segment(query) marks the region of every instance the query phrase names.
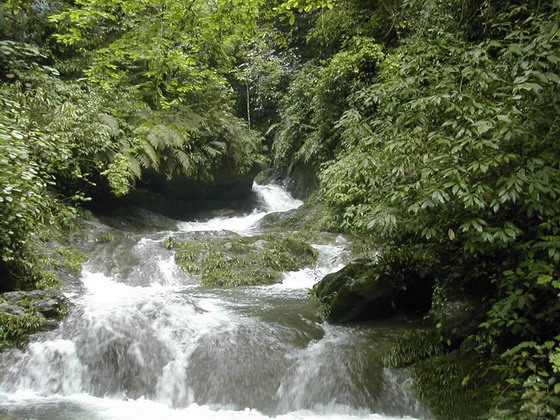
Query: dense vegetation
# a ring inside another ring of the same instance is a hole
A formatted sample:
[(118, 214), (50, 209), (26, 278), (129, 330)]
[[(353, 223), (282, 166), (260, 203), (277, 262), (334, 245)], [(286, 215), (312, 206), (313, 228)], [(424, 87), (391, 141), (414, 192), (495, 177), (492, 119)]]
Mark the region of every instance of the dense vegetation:
[(0, 177), (1, 187), (0, 256), (1, 289), (10, 289), (6, 279), (19, 279), (19, 286), (35, 287), (45, 273), (38, 269), (37, 254), (44, 228), (69, 223), (75, 215), (75, 207), (95, 196), (125, 196), (148, 170), (156, 171), (170, 179), (179, 174), (195, 180), (210, 180), (222, 166), (234, 167), (238, 173), (249, 172), (263, 160), (261, 136), (249, 128), (247, 122), (235, 115), (236, 103), (230, 75), (252, 48), (253, 38), (258, 38), (257, 20), (260, 2), (225, 1), (210, 5), (205, 2), (144, 1), (46, 2), (22, 0), (3, 3), (0, 26), (0, 97), (2, 112), (0, 123)]
[[(380, 253), (379, 269), (393, 273), (416, 272), (435, 281), (431, 310), (440, 332), (432, 337), (438, 343), (427, 346), (424, 337), (410, 336), (394, 351), (401, 366), (428, 359), (417, 366), (420, 390), (439, 388), (436, 395), (424, 392), (434, 412), (447, 418), (453, 410), (441, 403), (480, 389), (470, 402), (494, 407), (494, 417), (555, 418), (560, 408), (560, 283), (559, 279), (560, 247), (560, 71), (559, 2), (457, 0), (364, 2), (352, 0), (319, 14), (307, 37), (319, 52), (297, 70), (280, 107), (281, 119), (275, 136), (274, 159), (280, 169), (294, 164), (314, 166), (321, 182), (321, 193), (332, 210), (337, 225), (363, 239), (365, 251)], [(445, 308), (450, 302), (467, 298), (479, 302), (480, 326), (466, 335), (446, 325)], [(502, 386), (494, 392), (485, 385), (498, 381)], [(490, 415), (475, 407), (470, 416)], [(426, 348), (438, 348), (438, 352), (424, 354)], [(303, 9), (306, 4), (295, 2), (293, 7)]]
[[(331, 225), (360, 237), (365, 255), (378, 255), (383, 269), (395, 274), (418, 272), (434, 281), (431, 316), (438, 330), (429, 336), (408, 335), (389, 359), (395, 365), (416, 365), (419, 391), (442, 416), (455, 408), (441, 406), (452, 395), (476, 398), (485, 392), (473, 414), (486, 417), (554, 418), (560, 407), (560, 57), (560, 3), (556, 0), (373, 0), (204, 1), (144, 0), (45, 1), (13, 0), (1, 4), (0, 25), (0, 272), (2, 290), (14, 287), (6, 279), (21, 278), (19, 286), (35, 287), (44, 275), (37, 252), (47, 225), (62, 229), (75, 215), (80, 204), (97, 195), (126, 196), (150, 169), (171, 178), (181, 175), (197, 180), (211, 179), (224, 164), (246, 173), (263, 161), (264, 145), (269, 145), (271, 161), (278, 176), (303, 174), (320, 182), (319, 196), (331, 211)], [(450, 327), (444, 314), (448, 303), (465, 298), (478, 303), (480, 319), (475, 329), (466, 333)]]

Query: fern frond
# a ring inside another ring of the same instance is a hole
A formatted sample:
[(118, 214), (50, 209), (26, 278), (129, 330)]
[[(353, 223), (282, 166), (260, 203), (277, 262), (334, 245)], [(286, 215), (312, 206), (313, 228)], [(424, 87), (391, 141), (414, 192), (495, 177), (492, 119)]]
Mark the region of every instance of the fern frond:
[(137, 160), (140, 166), (146, 168), (150, 168), (151, 165), (150, 160), (148, 156), (140, 153), (137, 153), (135, 156), (135, 160)]
[(142, 164), (138, 157), (131, 154), (127, 154), (127, 158), (129, 165), (130, 170), (136, 179), (137, 178), (141, 178), (142, 172)]
[(222, 155), (223, 152), (217, 149), (211, 147), (207, 145), (203, 146), (203, 149), (206, 154), (212, 158), (215, 158), (221, 155)]
[(111, 135), (116, 136), (118, 135), (120, 127), (118, 120), (112, 116), (111, 115), (102, 113), (98, 117), (102, 125), (106, 127), (109, 131)]
[(174, 149), (174, 153), (177, 161), (180, 163), (181, 167), (181, 171), (186, 175), (191, 175), (194, 171), (195, 168), (193, 164), (190, 156), (182, 150), (178, 149)]
[(156, 150), (149, 141), (143, 141), (141, 145), (141, 149), (140, 153), (144, 154), (148, 159), (144, 161), (148, 164), (144, 167), (152, 167), (156, 170), (160, 169), (159, 168), (160, 162), (160, 157)]
[(186, 106), (179, 107), (180, 114), (178, 116), (181, 125), (188, 133), (199, 133), (205, 122), (205, 117), (202, 116), (195, 112), (190, 108)]
[(155, 150), (162, 149), (162, 144), (164, 144), (164, 142), (160, 133), (160, 132), (154, 130), (145, 136), (147, 141)]

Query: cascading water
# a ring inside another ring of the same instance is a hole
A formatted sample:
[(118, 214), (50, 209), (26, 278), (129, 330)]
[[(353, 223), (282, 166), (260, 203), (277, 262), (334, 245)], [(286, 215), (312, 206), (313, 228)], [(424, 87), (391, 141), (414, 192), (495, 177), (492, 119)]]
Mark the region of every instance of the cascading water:
[(347, 242), (340, 236), (330, 243), (314, 245), (321, 255), (316, 267), (284, 273), (283, 283), (266, 286), (214, 289), (200, 288), (196, 277), (187, 275), (174, 264), (174, 254), (161, 245), (167, 238), (218, 238), (225, 230), (244, 236), (256, 235), (259, 220), (269, 213), (293, 209), (302, 204), (279, 187), (254, 185), (254, 189), (259, 198), (258, 208), (248, 215), (214, 218), (206, 221), (178, 222), (177, 229), (134, 231), (122, 229), (111, 243), (97, 245), (82, 273), (81, 283), (69, 291), (75, 306), (57, 330), (34, 335), (25, 350), (9, 350), (0, 355), (0, 412), (10, 418), (63, 419), (286, 419), (380, 419), (426, 416), (407, 390), (407, 380), (380, 366), (379, 355), (389, 344), (399, 326), (390, 323), (347, 327), (324, 324), (318, 319), (316, 305), (307, 298), (308, 289), (324, 275), (340, 268), (347, 260)]

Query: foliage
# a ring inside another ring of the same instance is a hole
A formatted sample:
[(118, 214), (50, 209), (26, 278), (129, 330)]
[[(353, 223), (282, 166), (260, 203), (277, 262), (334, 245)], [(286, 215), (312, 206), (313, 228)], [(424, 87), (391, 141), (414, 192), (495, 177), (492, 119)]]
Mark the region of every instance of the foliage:
[(486, 371), (485, 364), (476, 353), (455, 352), (436, 356), (417, 363), (413, 368), (416, 380), (413, 386), (419, 397), (426, 401), (430, 410), (436, 418), (455, 419), (461, 419), (485, 418), (487, 413), (492, 406), (497, 390), (494, 384), (495, 379)]
[(334, 9), (336, 1), (334, 0), (284, 0), (276, 9), (285, 16), (283, 17), (288, 19), (290, 24), (294, 24), (296, 19), (295, 12), (308, 12), (317, 9)]
[(207, 95), (213, 95), (216, 99), (227, 94), (227, 84), (222, 74), (231, 68), (231, 55), (247, 37), (254, 33), (261, 1), (218, 1), (211, 4), (203, 1), (192, 1), (152, 0), (148, 1), (124, 0), (120, 1), (79, 1), (57, 14), (52, 15), (48, 18), (61, 29), (55, 36), (60, 44), (74, 50), (86, 49), (93, 51), (92, 65), (85, 71), (88, 79), (111, 89), (120, 85), (130, 86), (144, 94), (152, 105), (164, 108), (194, 100), (208, 100)]
[(27, 334), (33, 333), (41, 328), (44, 323), (44, 318), (32, 312), (27, 312), (22, 315), (13, 315), (2, 312), (0, 312), (0, 349), (9, 344), (8, 343), (16, 340)]
[(2, 98), (1, 105), (5, 111), (0, 117), (0, 180), (1, 184), (0, 191), (1, 214), (0, 229), (1, 256), (4, 263), (13, 261), (26, 246), (29, 234), (34, 231), (42, 212), (46, 212), (48, 203), (45, 199), (46, 182), (39, 176), (40, 167), (37, 163), (29, 159), (28, 136), (33, 133), (24, 133), (20, 131), (14, 115), (10, 116), (9, 110), (17, 111), (19, 105)]
[[(54, 284), (53, 271), (38, 268), (44, 265), (37, 233), (45, 227), (67, 222), (67, 212), (92, 198), (127, 195), (148, 170), (159, 172), (169, 178), (180, 175), (196, 180), (210, 180), (223, 166), (244, 174), (264, 163), (262, 137), (234, 114), (234, 95), (226, 74), (232, 70), (252, 42), (263, 2), (220, 1), (212, 4), (202, 1), (177, 2), (168, 0), (138, 1), (54, 1), (39, 10), (34, 2), (23, 0), (2, 4), (0, 54), (0, 90), (3, 112), (0, 118), (1, 154), (0, 180), (1, 184), (0, 269), (2, 276), (26, 279), (28, 284)], [(3, 285), (2, 289), (14, 288), (16, 283)]]
[(490, 361), (485, 357), (472, 350), (472, 343), (467, 342), (460, 350), (450, 351), (438, 329), (433, 328), (425, 330), (414, 330), (404, 333), (383, 358), (384, 364), (391, 367), (409, 367), (413, 371), (415, 380), (412, 386), (416, 393), (426, 404), (430, 412), (435, 418), (450, 419), (468, 419), (484, 417), (492, 407), (495, 398), (500, 392), (496, 385), (498, 375), (488, 366)]
[(523, 342), (502, 354), (502, 360), (495, 369), (503, 376), (505, 384), (503, 388), (502, 395), (492, 413), (493, 418), (508, 418), (514, 416), (537, 418), (555, 418), (560, 408), (560, 360), (558, 356), (560, 348), (559, 344), (560, 336), (556, 336), (554, 339), (541, 344), (534, 342)]
[[(476, 280), (485, 284), (490, 277), (503, 300), (496, 301), (490, 325), (504, 315), (514, 323), (513, 334), (521, 338), (531, 334), (550, 334), (546, 327), (559, 315), (556, 283), (558, 255), (557, 248), (559, 173), (557, 156), (558, 110), (557, 41), (550, 39), (551, 28), (544, 16), (537, 17), (504, 40), (492, 40), (472, 46), (448, 34), (404, 44), (391, 59), (400, 61), (397, 72), (387, 70), (396, 66), (389, 60), (382, 81), (352, 94), (351, 105), (337, 124), (343, 139), (343, 151), (322, 174), (326, 198), (338, 211), (341, 224), (346, 228), (384, 243), (419, 243), (440, 253), (443, 261), (449, 261), (449, 267), (499, 255), (509, 249), (510, 257), (498, 272), (487, 272), (487, 278)], [(545, 299), (545, 312), (530, 306), (541, 295)], [(510, 301), (518, 295), (525, 295), (521, 301)], [(524, 294), (531, 287), (531, 297)], [(446, 255), (451, 248), (455, 256)], [(523, 323), (531, 324), (531, 332)]]
[(240, 90), (240, 97), (244, 99), (241, 114), (246, 116), (249, 126), (254, 126), (262, 132), (267, 132), (270, 126), (276, 122), (278, 104), (287, 86), (294, 59), (275, 45), (274, 32), (263, 39), (256, 40), (251, 48), (246, 52), (243, 62), (235, 69), (234, 74), (236, 78), (243, 86)]
[(444, 347), (439, 334), (434, 330), (423, 331), (419, 330), (412, 330), (403, 334), (398, 340), (393, 347), (383, 358), (384, 365), (397, 368), (410, 366), (418, 362), (444, 353)]
[[(320, 166), (321, 191), (342, 229), (364, 238), (365, 248), (389, 258), (403, 250), (420, 249), (418, 263), (432, 261), (430, 275), (436, 279), (436, 291), (464, 292), (484, 300), (489, 310), (483, 323), (475, 333), (482, 364), (501, 366), (504, 380), (522, 369), (525, 362), (497, 363), (498, 355), (524, 342), (532, 343), (525, 359), (553, 377), (553, 355), (548, 355), (560, 321), (560, 287), (558, 266), (560, 261), (560, 177), (559, 154), (560, 68), (559, 6), (557, 2), (500, 2), (441, 0), (430, 2), (406, 0), (378, 2), (368, 26), (361, 22), (353, 33), (348, 22), (359, 21), (351, 7), (367, 8), (357, 2), (341, 3), (327, 19), (337, 19), (346, 43), (322, 42), (330, 57), (302, 67), (285, 97), (275, 144), (277, 162), (284, 159), (284, 168), (301, 158)], [(512, 415), (524, 417), (529, 413), (550, 416), (542, 407), (555, 407), (554, 383), (540, 387), (541, 377), (524, 374), (522, 381), (509, 384), (526, 401), (510, 407)], [(377, 18), (383, 14), (390, 17), (391, 27), (386, 36), (368, 42), (368, 51), (359, 46), (363, 35), (376, 33)], [(320, 20), (312, 31), (313, 38), (321, 40)], [(375, 51), (374, 43), (385, 43)], [(496, 395), (496, 405), (504, 396)]]
[(337, 149), (340, 139), (332, 127), (341, 116), (346, 106), (346, 98), (353, 89), (372, 80), (377, 71), (376, 65), (384, 56), (382, 49), (372, 38), (354, 37), (343, 50), (339, 52), (324, 63), (308, 63), (300, 68), (280, 105), (280, 122), (276, 128), (276, 134), (273, 146), (274, 159), (276, 167), (281, 168), (287, 167), (291, 160), (298, 160), (311, 163), (316, 166), (332, 157), (333, 151)]

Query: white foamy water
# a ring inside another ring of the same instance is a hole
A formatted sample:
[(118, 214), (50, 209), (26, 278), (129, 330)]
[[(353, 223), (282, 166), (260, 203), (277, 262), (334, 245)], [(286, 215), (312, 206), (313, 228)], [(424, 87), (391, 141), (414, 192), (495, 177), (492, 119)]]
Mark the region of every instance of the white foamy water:
[(202, 232), (228, 230), (239, 234), (245, 236), (251, 235), (254, 231), (253, 228), (259, 220), (261, 220), (267, 213), (263, 211), (258, 211), (256, 210), (247, 215), (227, 218), (228, 217), (218, 217), (202, 222), (182, 222), (178, 223), (179, 229), (184, 232)]
[(285, 272), (281, 283), (270, 286), (269, 287), (276, 289), (310, 289), (326, 275), (337, 271), (343, 268), (348, 261), (348, 256), (346, 250), (346, 241), (340, 235), (334, 244), (324, 245), (313, 245), (319, 252), (318, 264), (314, 267), (309, 267), (301, 270), (290, 272)]
[(276, 212), (285, 212), (299, 207), (304, 204), (301, 200), (295, 199), (284, 189), (282, 187), (273, 184), (269, 185), (259, 185), (255, 183), (253, 186), (253, 190), (257, 193), (264, 208), (267, 213)]
[(275, 212), (285, 212), (297, 208), (304, 203), (300, 200), (294, 199), (290, 194), (281, 187), (276, 185), (261, 185), (254, 183), (253, 190), (257, 195), (259, 202), (259, 207), (247, 215), (228, 217), (217, 217), (206, 221), (182, 222), (178, 223), (178, 228), (182, 231), (187, 232), (228, 230), (244, 236), (249, 236), (255, 233), (255, 226), (265, 215)]
[[(174, 252), (161, 247), (164, 239), (189, 232), (232, 231), (244, 235), (256, 234), (256, 225), (266, 214), (294, 209), (302, 205), (278, 185), (253, 186), (259, 201), (258, 208), (243, 216), (213, 218), (206, 221), (178, 222), (179, 232), (151, 232), (149, 238), (133, 233), (123, 233), (121, 242), (106, 245), (86, 266), (81, 275), (81, 289), (73, 292), (75, 307), (57, 330), (35, 336), (25, 350), (12, 350), (0, 357), (0, 412), (17, 418), (80, 419), (164, 419), (347, 420), (358, 419), (373, 420), (406, 418), (379, 413), (423, 413), (419, 408), (410, 408), (413, 400), (406, 389), (401, 389), (399, 376), (385, 374), (377, 364), (378, 357), (368, 354), (375, 345), (376, 332), (359, 335), (350, 327), (331, 327), (320, 323), (313, 303), (307, 299), (306, 291), (325, 275), (342, 268), (348, 259), (346, 242), (341, 235), (329, 244), (312, 245), (319, 253), (317, 265), (297, 271), (284, 273), (283, 281), (276, 285), (234, 289), (203, 289), (174, 264)], [(386, 384), (387, 395), (397, 401), (385, 405), (372, 398), (376, 381)]]
[[(34, 406), (47, 412), (49, 406), (64, 405), (71, 406), (76, 413), (59, 419), (77, 419), (90, 418), (106, 420), (132, 419), (137, 420), (186, 420), (270, 420), (271, 417), (249, 408), (241, 410), (221, 409), (215, 409), (205, 406), (194, 404), (182, 409), (173, 409), (164, 404), (142, 398), (135, 400), (118, 400), (106, 398), (97, 398), (87, 394), (78, 394), (67, 396), (58, 395), (47, 397), (42, 397), (30, 392), (19, 392), (9, 396), (8, 402), (13, 406), (29, 407)], [(277, 420), (383, 420), (410, 419), (410, 417), (396, 417), (347, 411), (339, 413), (317, 413), (307, 410), (299, 410), (273, 417)], [(0, 403), (0, 408), (7, 403)]]

